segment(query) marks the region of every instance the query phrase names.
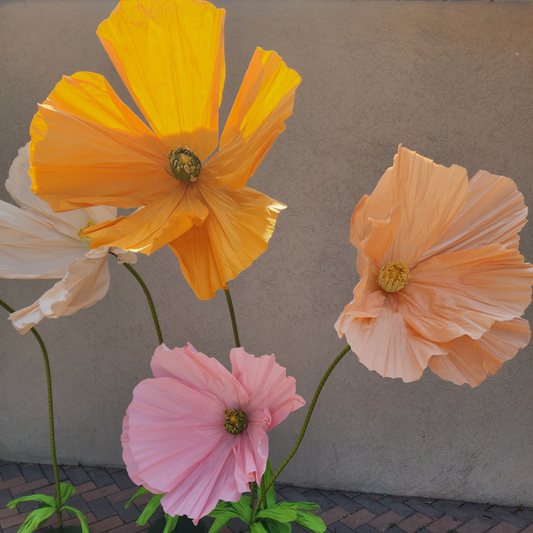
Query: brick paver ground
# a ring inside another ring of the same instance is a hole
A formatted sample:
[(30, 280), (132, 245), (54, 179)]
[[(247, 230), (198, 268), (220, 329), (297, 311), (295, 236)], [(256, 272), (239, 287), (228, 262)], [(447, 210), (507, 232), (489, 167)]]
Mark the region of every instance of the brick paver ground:
[[(323, 518), (327, 526), (328, 533), (533, 533), (533, 509), (521, 507), (501, 507), (496, 505), (431, 499), (302, 488), (276, 484), (277, 501), (287, 500), (314, 501), (322, 507), (314, 513)], [(67, 503), (85, 513), (91, 533), (144, 533), (150, 524), (138, 528), (135, 523), (150, 496), (139, 497), (129, 509), (124, 508), (125, 503), (137, 490), (123, 469), (113, 468), (84, 467), (78, 465), (60, 467), (60, 481), (71, 484), (77, 489), (75, 494)], [(49, 465), (15, 463), (0, 461), (0, 533), (16, 533), (26, 517), (38, 504), (34, 502), (26, 502), (11, 510), (6, 507), (7, 502), (18, 497), (36, 493), (54, 494), (53, 473)], [(247, 525), (234, 518), (220, 533), (240, 533), (247, 530)], [(65, 514), (63, 522), (67, 525), (78, 525), (78, 520)], [(305, 533), (305, 529), (293, 524), (293, 533)], [(154, 522), (163, 515), (158, 511), (149, 522)], [(203, 519), (204, 524), (208, 527), (211, 519)], [(45, 527), (38, 532), (45, 533), (51, 527)], [(54, 519), (48, 523), (54, 526)]]

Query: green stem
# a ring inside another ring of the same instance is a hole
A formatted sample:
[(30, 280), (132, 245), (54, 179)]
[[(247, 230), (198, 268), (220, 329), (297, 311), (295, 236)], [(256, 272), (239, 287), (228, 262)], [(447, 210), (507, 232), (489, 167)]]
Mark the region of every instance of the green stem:
[(287, 457), (273, 475), (265, 489), (262, 488), (262, 492), (261, 497), (257, 503), (252, 516), (252, 523), (260, 507), (260, 505), (264, 500), (266, 503), (266, 494), (278, 476), (295, 454), (301, 443), (304, 436), (312, 414), (319, 396), (329, 376), (335, 367), (351, 348), (348, 344), (339, 354), (331, 364), (322, 378), (317, 388), (306, 417), (298, 438), (293, 448)]
[[(52, 386), (50, 366), (46, 348), (42, 339), (38, 332), (33, 328), (30, 330), (37, 340), (40, 346), (43, 356), (46, 372), (48, 401), (49, 419), (50, 441), (54, 476), (56, 487), (57, 512), (58, 520), (58, 527), (62, 528), (62, 513), (58, 510), (62, 507), (59, 476), (57, 462), (55, 441), (54, 420), (52, 390)], [(16, 311), (0, 299), (0, 305), (5, 308), (8, 312), (13, 313)]]
[(265, 497), (264, 498), (262, 497), (262, 498), (265, 510), (266, 509), (268, 508), (266, 496), (266, 490), (267, 492), (266, 485), (265, 476), (263, 475), (261, 479), (261, 491), (263, 496), (264, 493)]
[(231, 317), (233, 331), (236, 347), (241, 347), (237, 326), (235, 314), (233, 305), (229, 289), (224, 289), (229, 310)]
[(256, 482), (251, 482), (250, 487), (250, 508), (253, 512), (253, 507), (255, 495)]
[(163, 344), (163, 339), (161, 330), (157, 315), (153, 301), (150, 293), (146, 285), (141, 277), (135, 269), (128, 263), (122, 263), (130, 272), (135, 278), (141, 286), (144, 292), (148, 302), (152, 315), (153, 320), (156, 330), (159, 342), (159, 344)]

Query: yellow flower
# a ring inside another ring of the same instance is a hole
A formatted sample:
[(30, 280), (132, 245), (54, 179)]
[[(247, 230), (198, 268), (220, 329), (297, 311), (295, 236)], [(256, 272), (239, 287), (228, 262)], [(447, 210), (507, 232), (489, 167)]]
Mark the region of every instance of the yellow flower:
[(139, 209), (132, 214), (87, 228), (84, 234), (92, 239), (91, 249), (110, 245), (149, 254), (168, 243), (179, 259), (183, 274), (199, 298), (207, 299), (252, 263), (267, 247), (279, 212), (285, 205), (245, 186), (285, 125), (284, 120), (292, 114), (295, 91), (301, 80), (296, 72), (288, 68), (275, 52), (256, 49), (221, 137), (219, 151), (209, 158), (218, 143), (218, 114), (225, 74), (223, 43), (224, 11), (206, 2), (194, 0), (122, 0), (110, 17), (99, 26), (97, 33), (126, 86), (152, 129), (148, 128), (118, 97), (104, 77), (95, 73), (81, 72), (62, 79), (36, 114), (32, 123), (31, 164), (32, 190), (58, 212), (100, 205)]

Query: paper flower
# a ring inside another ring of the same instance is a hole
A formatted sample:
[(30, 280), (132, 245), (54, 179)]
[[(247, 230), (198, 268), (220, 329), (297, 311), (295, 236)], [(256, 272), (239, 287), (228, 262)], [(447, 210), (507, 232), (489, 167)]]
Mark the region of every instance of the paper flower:
[(455, 165), (446, 168), (400, 146), (392, 168), (387, 170), (370, 196), (364, 196), (356, 207), (352, 217), (350, 239), (358, 251), (357, 264), (360, 280), (354, 291), (354, 299), (345, 308), (335, 325), (339, 336), (345, 335), (349, 344), (364, 365), (386, 377), (399, 377), (408, 382), (419, 379), (427, 366), (440, 377), (458, 384), (478, 385), (529, 342), (530, 332), (528, 321), (519, 318), (531, 301), (533, 269), (518, 252), (518, 233), (525, 223), (527, 212), (522, 195), (511, 179), (480, 171), (468, 182), (466, 169)]
[(119, 262), (136, 263), (136, 257), (134, 253), (115, 248), (102, 247), (89, 251), (89, 239), (82, 234), (83, 229), (89, 225), (116, 217), (116, 209), (104, 206), (78, 210), (61, 214), (54, 213), (47, 204), (31, 192), (31, 180), (29, 176), (29, 144), (21, 148), (9, 171), (6, 188), (19, 207), (0, 201), (0, 278), (19, 279), (61, 279), (32, 305), (9, 315), (14, 327), (24, 334), (44, 317), (53, 318), (71, 315), (80, 309), (91, 306), (104, 297), (109, 286), (110, 278), (107, 264), (108, 252), (112, 251), (119, 258)]
[(249, 490), (249, 482), (259, 481), (265, 470), (268, 456), (268, 438), (266, 432), (280, 423), (293, 411), (305, 405), (304, 399), (295, 394), (295, 378), (286, 377), (286, 370), (275, 362), (275, 355), (256, 358), (240, 348), (231, 350), (232, 374), (215, 359), (198, 352), (189, 343), (185, 348), (170, 350), (163, 344), (157, 348), (152, 359), (151, 368), (155, 378), (142, 381), (134, 390), (132, 402), (128, 408), (124, 421), (122, 438), (124, 462), (133, 481), (155, 493), (166, 493), (161, 502), (165, 512), (171, 515), (186, 515), (196, 522), (215, 508), (219, 499), (237, 502), (241, 494)]
[(220, 140), (220, 150), (207, 160), (218, 144), (218, 114), (225, 74), (223, 43), (224, 10), (196, 0), (149, 0), (142, 2), (122, 0), (109, 18), (100, 25), (97, 32), (106, 50), (151, 129), (123, 104), (103, 76), (83, 71), (62, 79), (39, 110), (32, 123), (31, 170), (34, 191), (57, 211), (100, 205), (109, 205), (126, 208), (143, 207), (131, 215), (94, 226), (84, 233), (93, 239), (92, 247), (112, 245), (148, 254), (168, 244), (179, 259), (184, 276), (199, 298), (208, 300), (266, 250), (279, 212), (284, 205), (250, 188), (246, 184), (284, 127), (284, 120), (292, 114), (295, 91), (300, 82), (298, 74), (287, 67), (276, 53), (258, 48), (255, 52)]

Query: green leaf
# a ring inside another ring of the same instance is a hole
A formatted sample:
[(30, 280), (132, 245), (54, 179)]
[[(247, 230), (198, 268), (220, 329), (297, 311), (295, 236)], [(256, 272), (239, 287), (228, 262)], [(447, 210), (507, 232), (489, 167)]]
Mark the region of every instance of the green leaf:
[(268, 533), (264, 526), (259, 522), (256, 522), (252, 524), (250, 529), (251, 531), (251, 533)]
[[(267, 507), (270, 508), (274, 507), (276, 504), (276, 496), (274, 487), (273, 483), (272, 486), (268, 489), (266, 497)], [(273, 475), (273, 471), (270, 459), (267, 459), (267, 464), (266, 469), (263, 475), (265, 481), (265, 485), (268, 485)], [(260, 483), (257, 484), (258, 492), (258, 498), (261, 498), (261, 490)]]
[(47, 506), (39, 508), (30, 513), (24, 522), (19, 529), (17, 533), (31, 533), (37, 529), (43, 526), (48, 520), (56, 511), (55, 504), (54, 507)]
[(218, 533), (222, 528), (226, 526), (229, 521), (233, 516), (233, 514), (220, 512), (220, 515), (217, 516), (208, 533)]
[(165, 516), (166, 524), (163, 533), (169, 533), (174, 530), (177, 524), (180, 517), (179, 515), (173, 516), (171, 516), (166, 513), (165, 512)]
[(76, 489), (71, 485), (69, 484), (64, 483), (60, 483), (60, 488), (61, 502), (64, 503), (74, 494)]
[(291, 527), (290, 523), (282, 523), (274, 520), (266, 519), (264, 521), (264, 525), (270, 533), (291, 533)]
[(219, 500), (214, 510), (209, 513), (208, 516), (216, 517), (220, 513), (224, 513), (229, 512), (233, 513), (232, 516), (234, 516), (234, 509), (231, 503), (225, 501)]
[(65, 511), (73, 513), (78, 517), (82, 530), (83, 533), (90, 533), (87, 521), (83, 513), (79, 510), (75, 508), (68, 506), (63, 506), (60, 511)]
[(231, 503), (231, 506), (236, 510), (237, 516), (247, 524), (250, 524), (251, 519), (252, 515), (252, 510), (250, 507), (250, 496), (242, 496), (239, 501), (235, 503)]
[(291, 508), (298, 509), (309, 510), (313, 510), (320, 509), (320, 506), (314, 502), (298, 502), (288, 501), (285, 501), (278, 503), (277, 506), (285, 507), (287, 506)]
[(297, 511), (286, 507), (275, 507), (271, 509), (264, 509), (259, 511), (256, 516), (259, 518), (268, 518), (279, 522), (286, 523), (296, 520), (297, 516)]
[[(137, 526), (144, 526), (151, 516), (152, 516), (159, 506), (162, 498), (165, 494), (157, 494), (152, 496), (152, 497), (148, 503), (137, 520)], [(128, 504), (132, 501), (130, 500)]]
[(324, 533), (326, 529), (326, 526), (323, 520), (317, 516), (307, 512), (297, 511), (297, 517), (295, 521), (299, 525), (316, 533)]
[(134, 500), (144, 495), (149, 493), (149, 491), (143, 486), (141, 486), (134, 496), (129, 500), (125, 506), (126, 509), (129, 508), (129, 507)]
[(9, 502), (6, 506), (12, 509), (19, 504), (26, 501), (35, 501), (43, 503), (40, 508), (44, 506), (49, 507), (56, 509), (57, 507), (57, 503), (54, 497), (40, 494), (31, 495), (18, 498)]

